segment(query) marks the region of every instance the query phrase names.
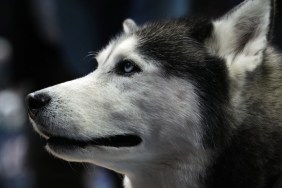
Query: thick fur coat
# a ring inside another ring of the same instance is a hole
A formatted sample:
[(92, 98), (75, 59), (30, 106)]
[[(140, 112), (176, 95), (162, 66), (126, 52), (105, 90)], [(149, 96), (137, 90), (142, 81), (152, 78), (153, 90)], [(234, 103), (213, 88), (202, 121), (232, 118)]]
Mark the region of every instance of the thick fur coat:
[(196, 19), (182, 19), (149, 23), (138, 27), (133, 20), (128, 19), (123, 23), (124, 31), (97, 54), (98, 69), (82, 78), (34, 92), (27, 97), (30, 119), (36, 131), (47, 139), (46, 149), (53, 155), (68, 161), (87, 162), (108, 168), (125, 175), (124, 183), (126, 188), (252, 188), (282, 188), (282, 57), (270, 44), (275, 8), (275, 0), (246, 0), (224, 16), (216, 20)]

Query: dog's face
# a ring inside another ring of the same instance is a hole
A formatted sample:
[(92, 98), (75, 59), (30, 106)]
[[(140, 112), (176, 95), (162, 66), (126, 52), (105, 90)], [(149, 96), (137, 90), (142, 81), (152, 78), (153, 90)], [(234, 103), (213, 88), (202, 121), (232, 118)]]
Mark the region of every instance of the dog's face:
[(35, 99), (42, 97), (51, 101), (38, 111), (31, 113), (31, 119), (36, 130), (47, 139), (47, 150), (61, 158), (72, 161), (89, 161), (106, 167), (115, 169), (117, 165), (125, 166), (122, 162), (126, 164), (150, 161), (160, 157), (167, 160), (175, 154), (183, 151), (183, 149), (193, 152), (196, 148), (200, 147), (201, 129), (198, 125), (199, 117), (199, 106), (195, 86), (182, 78), (169, 74), (156, 59), (140, 52), (142, 40), (135, 31), (125, 33), (120, 37), (114, 40), (96, 56), (98, 67), (94, 72), (82, 78), (44, 89), (33, 94)]
[[(167, 22), (160, 22), (139, 27), (131, 20), (124, 21), (124, 33), (115, 39), (95, 57), (98, 63), (98, 68), (92, 73), (82, 78), (47, 88), (29, 95), (28, 100), (30, 118), (36, 131), (47, 139), (47, 150), (56, 156), (69, 161), (90, 162), (124, 173), (128, 171), (133, 167), (145, 168), (146, 164), (164, 164), (168, 161), (186, 160), (193, 156), (197, 156), (203, 149), (208, 136), (213, 137), (212, 133), (222, 131), (217, 129), (222, 121), (224, 108), (229, 104), (230, 82), (236, 80), (236, 76), (243, 75), (261, 63), (257, 58), (261, 56), (261, 52), (266, 46), (266, 38), (261, 39), (261, 35), (268, 33), (268, 23), (264, 23), (269, 19), (271, 6), (269, 1), (256, 0), (249, 1), (235, 10), (227, 16), (215, 22), (203, 21), (193, 21), (186, 19)], [(251, 13), (252, 19), (257, 18), (256, 26), (248, 28), (247, 32), (250, 39), (246, 38), (246, 32), (236, 30), (242, 20), (252, 23), (247, 13)], [(251, 61), (251, 65), (244, 65), (238, 69), (236, 62), (247, 58)], [(240, 41), (240, 36), (245, 36), (244, 41)], [(255, 7), (256, 11), (247, 11)], [(224, 38), (221, 36), (229, 31)], [(232, 36), (232, 40), (227, 39)], [(256, 46), (255, 50), (252, 45)]]

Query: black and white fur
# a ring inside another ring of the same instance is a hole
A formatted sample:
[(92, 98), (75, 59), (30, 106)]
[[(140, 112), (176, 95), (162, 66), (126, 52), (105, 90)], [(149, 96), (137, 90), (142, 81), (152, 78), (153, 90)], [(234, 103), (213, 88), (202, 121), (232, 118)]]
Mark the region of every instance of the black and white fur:
[[(47, 88), (29, 95), (28, 100), (31, 120), (36, 130), (47, 139), (47, 150), (54, 155), (65, 160), (92, 163), (108, 168), (125, 175), (124, 183), (126, 188), (245, 188), (282, 188), (282, 64), (281, 57), (269, 43), (275, 7), (275, 0), (247, 0), (219, 19), (214, 21), (202, 19), (183, 19), (156, 22), (138, 26), (130, 19), (123, 22), (124, 32), (113, 40), (96, 56), (99, 66), (94, 72), (82, 78)], [(132, 139), (127, 134), (140, 139), (132, 145)], [(129, 66), (123, 62), (131, 62), (131, 71), (127, 72)], [(110, 142), (115, 139), (119, 144)], [(44, 104), (38, 105), (36, 101)]]

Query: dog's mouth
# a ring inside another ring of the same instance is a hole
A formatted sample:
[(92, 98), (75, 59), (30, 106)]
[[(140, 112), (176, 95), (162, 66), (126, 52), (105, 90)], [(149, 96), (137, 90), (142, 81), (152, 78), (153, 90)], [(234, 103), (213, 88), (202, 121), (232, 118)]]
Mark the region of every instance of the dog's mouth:
[(61, 137), (51, 137), (47, 140), (47, 144), (49, 145), (63, 147), (77, 147), (84, 148), (88, 146), (96, 146), (113, 147), (117, 148), (126, 147), (133, 147), (139, 145), (142, 141), (142, 140), (139, 136), (133, 135), (113, 135), (115, 136), (111, 136), (89, 140), (86, 141), (67, 138)]

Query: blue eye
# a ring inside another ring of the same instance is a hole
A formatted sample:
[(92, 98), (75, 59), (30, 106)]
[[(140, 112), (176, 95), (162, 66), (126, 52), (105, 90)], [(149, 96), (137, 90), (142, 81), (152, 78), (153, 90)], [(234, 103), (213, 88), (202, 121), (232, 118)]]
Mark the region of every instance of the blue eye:
[(135, 66), (134, 64), (128, 61), (129, 62), (125, 62), (124, 65), (124, 72), (126, 73), (130, 73), (134, 70)]
[(126, 76), (130, 76), (135, 73), (140, 72), (141, 72), (141, 70), (134, 62), (127, 60), (122, 60), (124, 61), (119, 62), (116, 69), (117, 74)]

